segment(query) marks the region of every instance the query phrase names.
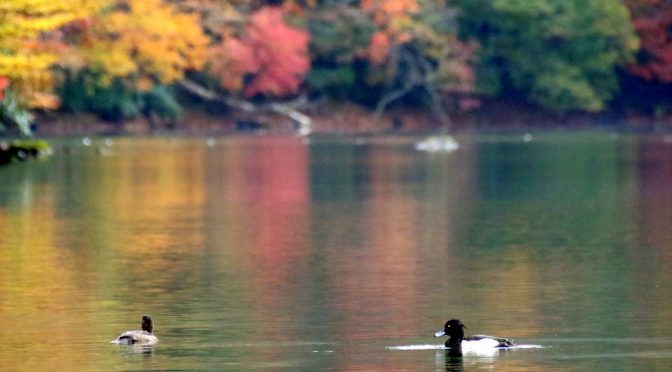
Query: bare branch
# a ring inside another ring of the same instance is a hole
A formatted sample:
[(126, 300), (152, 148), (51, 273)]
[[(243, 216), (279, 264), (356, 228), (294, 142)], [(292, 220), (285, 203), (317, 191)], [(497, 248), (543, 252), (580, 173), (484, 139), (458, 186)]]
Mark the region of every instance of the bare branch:
[(376, 106), (374, 117), (378, 120), (388, 105), (394, 101), (401, 98), (412, 91), (414, 88), (419, 87), (425, 90), (431, 100), (431, 109), (440, 121), (444, 130), (449, 130), (451, 123), (450, 118), (445, 109), (440, 96), (437, 92), (436, 87), (432, 80), (431, 76), (434, 69), (429, 61), (420, 55), (404, 48), (400, 46), (391, 53), (390, 64), (389, 70), (394, 72), (395, 77), (403, 64), (405, 69), (403, 74), (397, 77), (396, 81), (390, 82), (389, 86), (400, 85), (402, 86), (383, 95)]
[(206, 88), (195, 82), (188, 79), (184, 79), (179, 82), (180, 86), (188, 92), (208, 101), (220, 102), (232, 108), (252, 113), (274, 112), (288, 117), (298, 124), (298, 135), (308, 135), (312, 130), (312, 119), (308, 116), (298, 111), (298, 107), (305, 105), (308, 101), (306, 97), (302, 96), (292, 101), (286, 102), (275, 102), (264, 105), (256, 105), (250, 102), (223, 95)]

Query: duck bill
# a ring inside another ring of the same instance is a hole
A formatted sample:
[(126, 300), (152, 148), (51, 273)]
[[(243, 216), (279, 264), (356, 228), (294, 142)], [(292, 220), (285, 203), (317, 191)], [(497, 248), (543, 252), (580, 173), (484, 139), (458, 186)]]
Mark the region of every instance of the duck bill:
[(445, 330), (441, 330), (437, 332), (434, 335), (434, 337), (439, 337), (444, 336), (447, 334), (443, 331)]

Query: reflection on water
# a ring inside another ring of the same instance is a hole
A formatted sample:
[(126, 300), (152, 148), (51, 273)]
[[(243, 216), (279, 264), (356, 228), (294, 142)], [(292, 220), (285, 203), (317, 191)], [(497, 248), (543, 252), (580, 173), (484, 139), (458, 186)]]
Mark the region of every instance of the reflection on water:
[(149, 357), (153, 357), (155, 345), (147, 345), (133, 344), (131, 345), (119, 345), (118, 347), (120, 355), (125, 355), (130, 356), (140, 354)]
[[(224, 138), (209, 142), (199, 139), (138, 139), (94, 140), (90, 148), (66, 139), (56, 143), (57, 155), (48, 161), (0, 168), (0, 365), (23, 370), (64, 369), (290, 369), (499, 369), (662, 369), (671, 362), (672, 306), (672, 211), (672, 146), (655, 137), (611, 137), (600, 134), (536, 135), (531, 143), (513, 138), (464, 138), (457, 153), (430, 154), (413, 151), (413, 139), (313, 139), (309, 145), (295, 138)], [(545, 349), (521, 350), (489, 356), (449, 355), (443, 350), (390, 350), (391, 345), (429, 345), (435, 326), (452, 317), (464, 319), (471, 333), (498, 334), (526, 344), (543, 344)], [(152, 314), (160, 343), (151, 349), (111, 346), (108, 341), (135, 324), (141, 314)]]

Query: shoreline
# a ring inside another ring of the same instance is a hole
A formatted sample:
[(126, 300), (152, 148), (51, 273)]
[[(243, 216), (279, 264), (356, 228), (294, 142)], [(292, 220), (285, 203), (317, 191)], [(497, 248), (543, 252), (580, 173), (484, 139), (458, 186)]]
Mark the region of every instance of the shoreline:
[[(296, 134), (296, 126), (287, 117), (276, 115), (263, 115), (251, 116), (233, 112), (214, 114), (198, 109), (185, 110), (183, 117), (175, 124), (158, 124), (142, 118), (119, 122), (106, 122), (92, 114), (80, 113), (49, 112), (36, 114), (34, 137), (61, 137), (85, 135), (131, 135), (174, 134), (195, 136), (204, 135), (261, 134)], [(672, 116), (656, 119), (639, 114), (623, 115), (607, 112), (594, 114), (578, 113), (561, 116), (501, 102), (488, 104), (477, 110), (453, 115), (448, 132), (453, 134), (470, 133), (513, 133), (526, 131), (608, 129), (619, 131), (662, 133), (672, 133)], [(357, 135), (435, 133), (445, 130), (430, 110), (419, 108), (392, 108), (376, 119), (372, 110), (350, 103), (331, 103), (306, 111), (313, 121), (312, 135)]]

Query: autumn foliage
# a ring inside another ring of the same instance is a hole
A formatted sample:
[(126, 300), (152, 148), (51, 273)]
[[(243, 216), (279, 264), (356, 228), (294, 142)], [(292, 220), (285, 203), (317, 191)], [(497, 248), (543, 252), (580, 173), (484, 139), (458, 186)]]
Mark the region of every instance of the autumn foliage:
[(12, 81), (13, 88), (23, 96), (31, 106), (54, 106), (55, 96), (51, 95), (55, 82), (51, 69), (69, 50), (60, 39), (59, 28), (77, 20), (85, 18), (89, 14), (98, 10), (101, 2), (97, 0), (3, 0), (0, 4), (0, 75)]
[(139, 90), (149, 90), (155, 82), (170, 83), (182, 77), (186, 70), (201, 68), (205, 60), (207, 45), (209, 41), (199, 25), (199, 17), (194, 14), (180, 12), (177, 8), (162, 0), (116, 0), (111, 12), (103, 12), (89, 30), (89, 44), (83, 47), (90, 68), (101, 72), (106, 79), (117, 78), (133, 78)]
[(4, 98), (4, 94), (5, 88), (6, 90), (9, 85), (9, 79), (5, 78), (7, 77), (0, 76), (0, 100), (3, 100)]
[(278, 7), (265, 7), (252, 14), (241, 37), (226, 37), (219, 47), (214, 49), (212, 67), (211, 71), (219, 77), (222, 87), (230, 91), (244, 91), (246, 96), (250, 97), (260, 94), (275, 96), (281, 96), (296, 93), (310, 67), (310, 60), (308, 54), (308, 46), (309, 36), (307, 32), (286, 24), (283, 15), (283, 10)]
[(147, 106), (139, 97), (157, 96), (177, 107), (175, 84), (188, 77), (219, 95), (236, 95), (259, 100), (281, 98), (303, 93), (348, 99), (381, 109), (394, 102), (428, 103), (441, 112), (440, 106), (459, 108), (460, 100), (514, 93), (522, 99), (557, 112), (596, 111), (607, 108), (610, 100), (619, 93), (620, 68), (652, 85), (672, 86), (672, 0), (509, 1), (473, 0), (374, 0), (340, 1), (294, 0), (274, 1), (248, 0), (0, 0), (0, 100), (10, 82), (12, 96), (34, 108), (88, 110), (101, 114), (100, 104), (81, 104), (87, 99), (100, 103), (118, 100), (124, 118), (148, 113)]
[(640, 38), (641, 47), (637, 63), (629, 66), (628, 70), (633, 74), (646, 80), (672, 84), (672, 0), (630, 0), (628, 3), (633, 15), (633, 24)]
[(372, 74), (369, 78), (370, 83), (385, 83), (389, 89), (400, 89), (409, 91), (421, 85), (432, 94), (439, 93), (450, 93), (467, 94), (473, 91), (474, 77), (470, 63), (474, 57), (475, 44), (461, 42), (452, 30), (456, 29), (455, 11), (441, 1), (393, 0), (387, 1), (361, 0), (359, 9), (370, 17), (375, 30), (371, 36), (366, 56), (369, 62), (384, 73)]

